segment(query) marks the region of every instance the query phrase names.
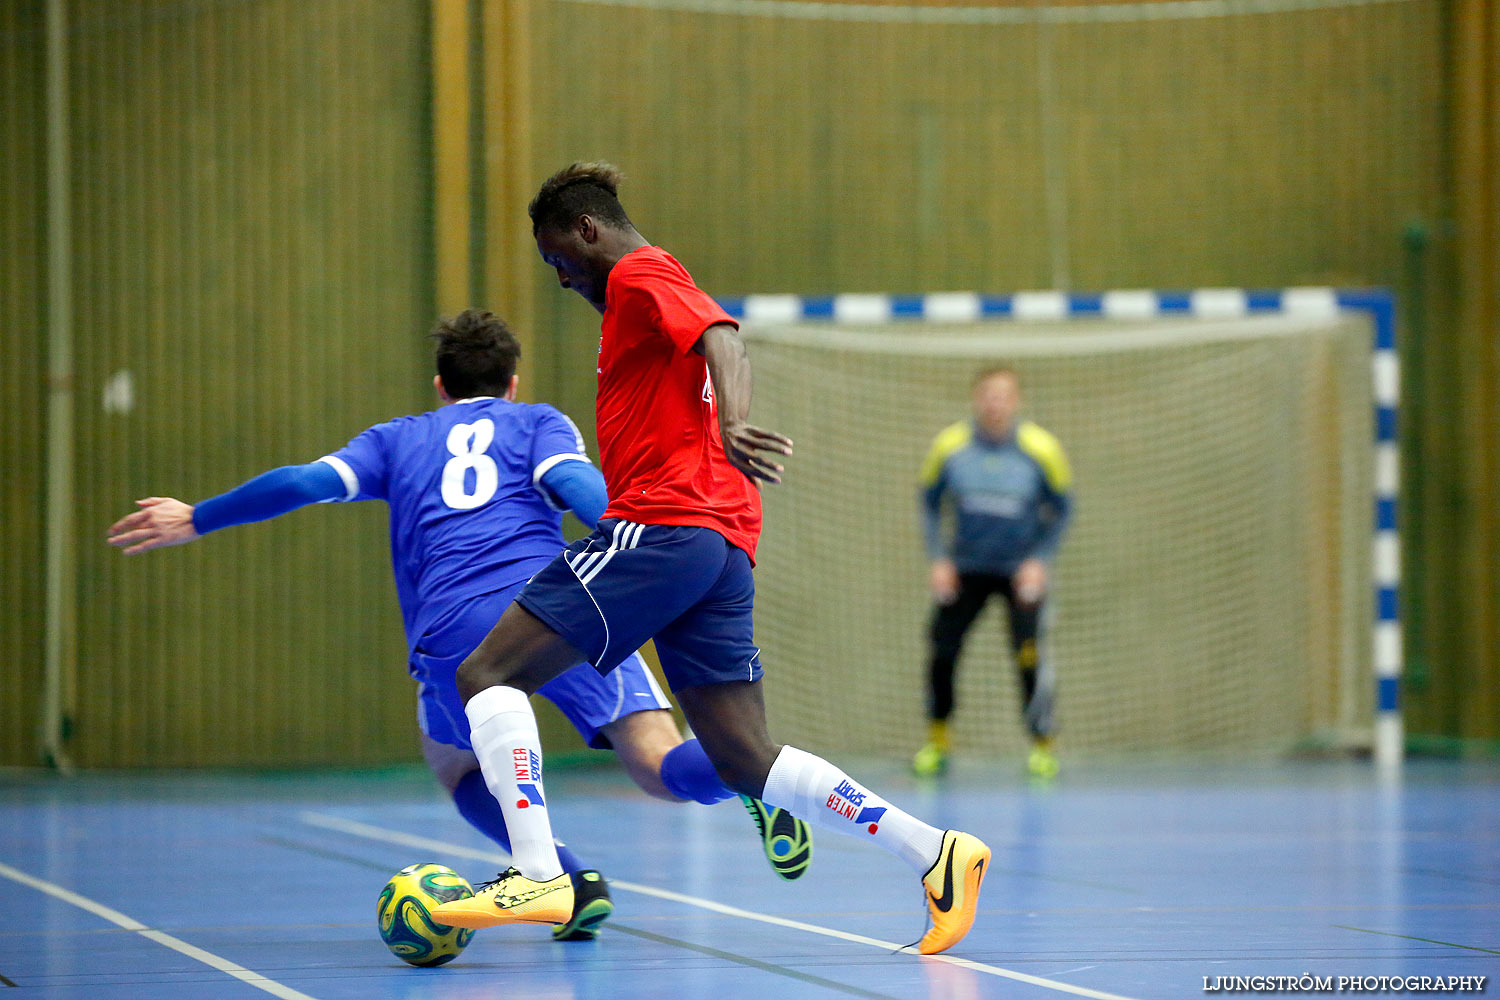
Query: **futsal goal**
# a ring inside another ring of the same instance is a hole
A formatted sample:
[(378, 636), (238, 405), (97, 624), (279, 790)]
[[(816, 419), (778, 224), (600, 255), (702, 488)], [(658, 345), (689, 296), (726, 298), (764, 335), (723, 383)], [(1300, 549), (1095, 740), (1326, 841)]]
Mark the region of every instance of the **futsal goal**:
[[(757, 639), (770, 677), (767, 693), (774, 732), (809, 748), (906, 755), (924, 738), (926, 630), (931, 608), (917, 509), (918, 469), (935, 433), (967, 415), (974, 372), (1001, 362), (1020, 372), (1025, 415), (1058, 436), (1074, 467), (1075, 513), (1054, 569), (1049, 654), (1057, 671), (1060, 738), (1067, 751), (1175, 751), (1284, 752), (1303, 747), (1370, 747), (1380, 715), (1388, 757), (1400, 747), (1394, 688), (1401, 658), (1395, 612), (1394, 356), (1387, 297), (1316, 289), (1263, 293), (1215, 290), (1193, 293), (1122, 292), (1104, 295), (751, 297), (727, 303), (742, 319), (755, 370), (753, 421), (791, 436), (797, 446), (783, 485), (764, 490), (766, 523), (757, 572)], [(976, 622), (959, 665), (955, 744), (978, 754), (1019, 751), (1026, 740), (999, 606)]]

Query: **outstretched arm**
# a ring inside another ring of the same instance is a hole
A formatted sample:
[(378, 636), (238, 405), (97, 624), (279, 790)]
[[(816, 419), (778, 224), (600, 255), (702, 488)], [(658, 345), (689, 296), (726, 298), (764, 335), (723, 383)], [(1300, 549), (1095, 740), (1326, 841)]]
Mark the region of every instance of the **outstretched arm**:
[(728, 323), (718, 323), (708, 327), (696, 347), (705, 356), (716, 402), (720, 431), (727, 459), (758, 486), (760, 481), (779, 483), (783, 466), (767, 458), (764, 453), (792, 455), (792, 441), (783, 435), (748, 424), (752, 381), (747, 351), (735, 327)]
[(136, 501), (139, 510), (117, 521), (108, 531), (108, 543), (131, 555), (157, 548), (188, 543), (213, 530), (272, 518), (308, 504), (343, 497), (347, 489), (338, 472), (326, 462), (316, 462), (306, 465), (281, 467), (256, 477), (228, 492), (193, 506), (172, 498), (152, 497)]

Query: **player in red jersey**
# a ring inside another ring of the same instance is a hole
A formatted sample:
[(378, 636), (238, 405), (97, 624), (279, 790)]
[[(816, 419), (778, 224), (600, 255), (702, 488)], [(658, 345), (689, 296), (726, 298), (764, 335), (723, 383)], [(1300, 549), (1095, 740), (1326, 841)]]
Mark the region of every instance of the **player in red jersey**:
[(767, 805), (765, 821), (773, 827), (794, 815), (839, 832), (868, 838), (906, 861), (923, 879), (933, 926), (919, 942), (922, 953), (940, 952), (960, 940), (971, 926), (991, 852), (977, 837), (956, 831), (941, 831), (909, 815), (816, 755), (771, 742), (765, 719), (759, 651), (753, 644), (753, 557), (761, 525), (759, 483), (777, 483), (792, 443), (781, 435), (749, 424), (751, 369), (735, 323), (666, 251), (647, 243), (616, 198), (620, 172), (608, 164), (575, 163), (546, 181), (529, 208), (537, 247), (563, 287), (577, 292), (604, 316), (598, 362), (597, 431), (610, 504), (592, 537), (576, 542), (533, 578), (457, 673), (475, 748), (488, 787), (505, 809), (516, 865), (472, 898), (443, 904), (433, 914), (445, 924), (473, 927), (515, 922), (559, 922), (572, 909), (572, 885), (557, 862), (544, 799), (520, 793), (520, 783), (541, 787), (539, 737), (527, 695), (582, 658), (605, 674), (648, 638), (654, 637), (664, 673), (703, 748), (726, 785)]

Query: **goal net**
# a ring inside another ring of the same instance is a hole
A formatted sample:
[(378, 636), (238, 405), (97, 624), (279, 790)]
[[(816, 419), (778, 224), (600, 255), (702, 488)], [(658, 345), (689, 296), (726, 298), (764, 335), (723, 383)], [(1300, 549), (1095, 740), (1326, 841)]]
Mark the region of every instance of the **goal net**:
[[(1067, 751), (1208, 750), (1282, 752), (1306, 746), (1368, 742), (1371, 615), (1371, 332), (1368, 318), (1353, 313), (1316, 317), (1276, 314), (1227, 319), (999, 321), (964, 324), (746, 324), (755, 373), (754, 421), (796, 441), (784, 484), (764, 491), (766, 523), (757, 572), (757, 635), (768, 674), (768, 708), (778, 737), (816, 749), (907, 755), (924, 739), (926, 635), (931, 609), (917, 507), (919, 466), (938, 430), (969, 415), (970, 382), (978, 368), (1006, 362), (1022, 376), (1023, 414), (1057, 435), (1074, 466), (1075, 512), (1054, 569), (1048, 653), (1057, 674), (1059, 740)], [(999, 599), (975, 622), (959, 664), (953, 735), (962, 752), (1009, 753), (1026, 743)]]

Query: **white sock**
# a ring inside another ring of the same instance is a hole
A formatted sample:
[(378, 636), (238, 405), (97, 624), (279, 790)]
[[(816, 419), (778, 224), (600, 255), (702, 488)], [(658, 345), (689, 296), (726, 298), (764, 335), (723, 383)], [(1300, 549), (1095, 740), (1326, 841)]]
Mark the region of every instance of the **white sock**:
[(511, 844), (513, 865), (528, 878), (546, 882), (562, 874), (543, 794), (540, 739), (534, 713), (527, 695), (515, 688), (495, 685), (472, 696), (464, 708), (471, 727), (471, 742), (488, 789), (502, 807)]
[(838, 768), (821, 758), (788, 745), (783, 747), (768, 775), (762, 797), (764, 802), (824, 828), (855, 836), (871, 838), (877, 844), (901, 858), (920, 875), (926, 875), (941, 852), (943, 832), (917, 819), (856, 783)]

